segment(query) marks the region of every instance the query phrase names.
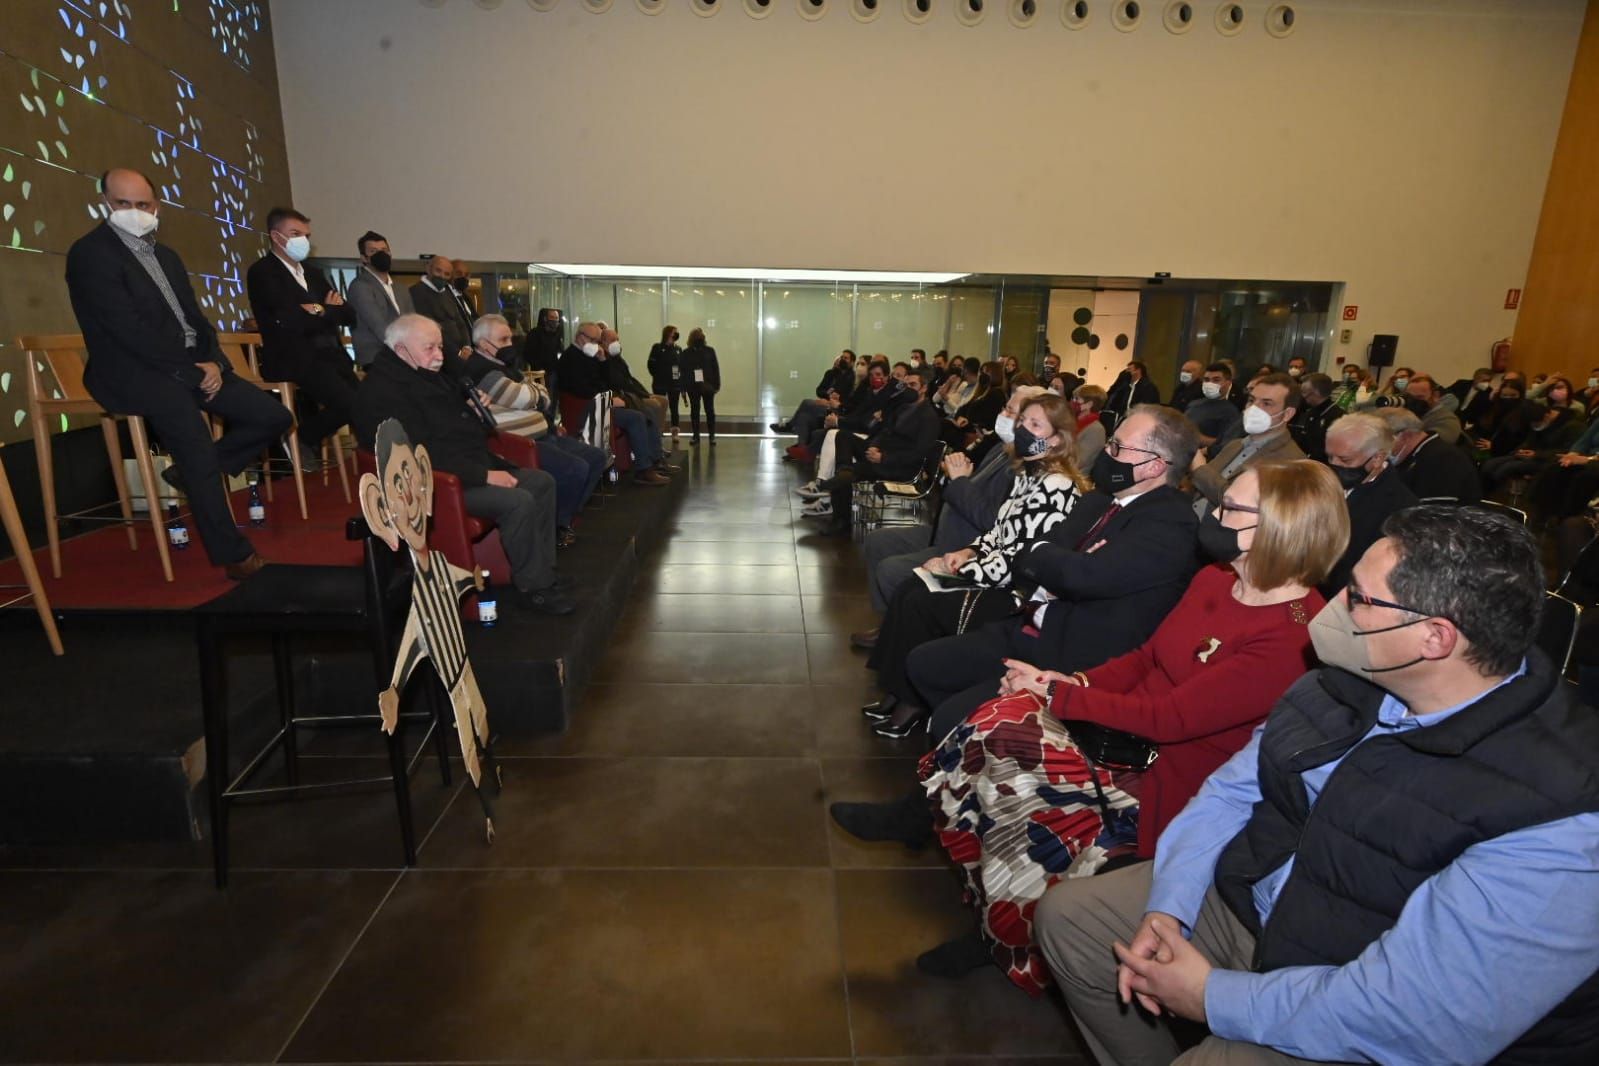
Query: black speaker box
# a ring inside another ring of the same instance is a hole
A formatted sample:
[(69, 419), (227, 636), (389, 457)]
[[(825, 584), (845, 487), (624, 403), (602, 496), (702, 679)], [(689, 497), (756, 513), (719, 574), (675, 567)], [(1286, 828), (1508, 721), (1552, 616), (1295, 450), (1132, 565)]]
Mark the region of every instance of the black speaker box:
[(1368, 362), (1370, 367), (1388, 367), (1394, 364), (1399, 339), (1397, 335), (1374, 334), (1369, 349)]

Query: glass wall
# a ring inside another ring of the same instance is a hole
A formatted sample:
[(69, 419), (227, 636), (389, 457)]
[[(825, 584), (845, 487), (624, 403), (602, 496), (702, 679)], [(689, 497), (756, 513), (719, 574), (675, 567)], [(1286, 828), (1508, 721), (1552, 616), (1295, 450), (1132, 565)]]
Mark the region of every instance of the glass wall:
[(749, 417), (757, 412), (758, 353), (759, 333), (756, 327), (756, 284), (751, 282), (688, 282), (672, 279), (667, 289), (666, 314), (668, 320), (679, 328), (685, 348), (692, 329), (701, 328), (705, 331), (707, 344), (716, 350), (722, 386), (716, 401), (718, 416)]
[(788, 416), (803, 399), (814, 396), (815, 387), (832, 358), (852, 343), (853, 286), (837, 284), (766, 283), (762, 285), (762, 363), (760, 409), (775, 418)]
[(944, 346), (948, 315), (948, 296), (945, 290), (928, 287), (857, 286), (855, 295), (857, 348), (863, 353), (885, 355), (893, 362), (908, 360), (911, 349), (922, 348), (930, 355)]
[(952, 355), (975, 357), (986, 361), (990, 357), (995, 331), (995, 292), (993, 288), (959, 287), (949, 290), (950, 313), (947, 340), (944, 345)]

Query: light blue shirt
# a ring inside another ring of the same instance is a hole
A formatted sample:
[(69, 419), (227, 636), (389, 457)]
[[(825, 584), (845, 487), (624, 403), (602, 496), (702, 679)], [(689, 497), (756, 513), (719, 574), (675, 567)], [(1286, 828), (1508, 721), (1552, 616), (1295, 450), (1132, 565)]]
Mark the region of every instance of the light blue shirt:
[[(1208, 1027), (1219, 1037), (1271, 1047), (1294, 1056), (1322, 1061), (1402, 1063), (1481, 1063), (1489, 1061), (1547, 1014), (1599, 968), (1599, 814), (1584, 814), (1501, 835), (1471, 847), (1413, 892), (1394, 926), (1345, 966), (1298, 966), (1265, 973), (1213, 969), (1205, 988)], [(1261, 796), (1257, 775), (1261, 726), (1246, 747), (1214, 773), (1162, 835), (1157, 847), (1149, 910), (1172, 914), (1192, 928), (1213, 880), (1217, 857), (1247, 822)], [(1361, 740), (1436, 724), (1480, 699), (1415, 718), (1391, 694), (1379, 708), (1377, 724)], [(1254, 904), (1263, 924), (1292, 868), (1292, 859), (1254, 886)], [(1301, 774), (1312, 805), (1341, 759)]]

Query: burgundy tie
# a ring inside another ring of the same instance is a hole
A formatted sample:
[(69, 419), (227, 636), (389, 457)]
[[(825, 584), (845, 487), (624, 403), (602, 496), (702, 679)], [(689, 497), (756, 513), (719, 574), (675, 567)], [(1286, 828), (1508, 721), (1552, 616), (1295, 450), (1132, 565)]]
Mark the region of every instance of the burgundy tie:
[(1121, 503), (1113, 501), (1087, 534), (1077, 543), (1075, 550), (1082, 551), (1090, 545), (1094, 539), (1104, 528), (1112, 517), (1121, 510)]

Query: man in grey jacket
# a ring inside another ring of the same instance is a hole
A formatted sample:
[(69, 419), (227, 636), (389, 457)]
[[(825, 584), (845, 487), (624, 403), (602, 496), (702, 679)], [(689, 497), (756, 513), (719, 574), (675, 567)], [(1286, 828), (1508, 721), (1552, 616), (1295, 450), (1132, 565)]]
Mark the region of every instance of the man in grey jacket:
[(411, 295), (406, 288), (395, 284), (390, 274), (392, 263), (391, 251), (387, 239), (373, 231), (367, 231), (357, 242), (362, 265), (348, 287), (347, 301), (355, 313), (356, 321), (351, 333), (357, 364), (366, 367), (383, 347), (383, 336), (388, 325), (401, 315), (413, 313)]
[[(944, 462), (946, 481), (936, 526), (923, 525), (880, 528), (867, 535), (863, 544), (868, 570), (868, 583), (873, 608), (882, 615), (897, 585), (911, 577), (914, 569), (932, 558), (969, 545), (994, 525), (999, 509), (1008, 496), (1014, 476), (1008, 446), (1016, 415), (1024, 402), (1047, 391), (1039, 386), (1017, 386), (995, 424), (1000, 439), (974, 468), (963, 453), (952, 453)], [(851, 646), (868, 649), (875, 645), (877, 629), (850, 634)]]

